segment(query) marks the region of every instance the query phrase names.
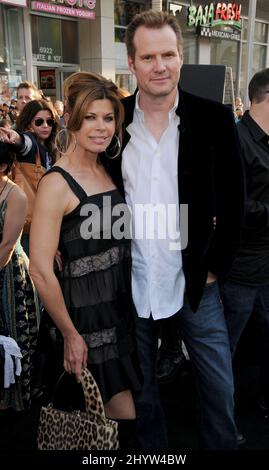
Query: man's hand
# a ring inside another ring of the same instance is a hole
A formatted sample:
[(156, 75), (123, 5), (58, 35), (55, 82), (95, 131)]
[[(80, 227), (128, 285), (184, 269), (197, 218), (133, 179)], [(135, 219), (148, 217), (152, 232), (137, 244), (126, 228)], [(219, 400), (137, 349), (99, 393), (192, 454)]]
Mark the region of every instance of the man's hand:
[(21, 137), (20, 136), (16, 131), (12, 129), (8, 129), (1, 127), (0, 128), (0, 141), (9, 144), (16, 145), (20, 145), (21, 141)]
[(206, 284), (212, 283), (216, 281), (217, 280), (217, 276), (210, 272), (208, 272), (208, 274)]

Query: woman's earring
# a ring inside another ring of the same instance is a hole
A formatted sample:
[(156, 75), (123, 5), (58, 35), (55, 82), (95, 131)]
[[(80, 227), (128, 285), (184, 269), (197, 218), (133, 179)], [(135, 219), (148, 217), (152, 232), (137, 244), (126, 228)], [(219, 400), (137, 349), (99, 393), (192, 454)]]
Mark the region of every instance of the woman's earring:
[[(120, 153), (121, 149), (121, 143), (119, 138), (116, 134), (112, 137), (116, 139), (116, 143), (110, 148), (110, 150), (112, 154), (112, 156), (107, 153), (107, 151), (109, 148), (104, 151), (106, 152), (104, 152), (108, 159), (113, 159), (117, 158)], [(116, 150), (116, 152), (113, 156), (113, 154)], [(112, 140), (113, 142), (113, 139)]]
[[(71, 154), (75, 151), (77, 144), (76, 137), (74, 133), (70, 131), (66, 128), (64, 128), (57, 132), (57, 133), (55, 137), (55, 146), (58, 152), (63, 156), (67, 156)], [(68, 150), (70, 146), (71, 150), (68, 151)]]

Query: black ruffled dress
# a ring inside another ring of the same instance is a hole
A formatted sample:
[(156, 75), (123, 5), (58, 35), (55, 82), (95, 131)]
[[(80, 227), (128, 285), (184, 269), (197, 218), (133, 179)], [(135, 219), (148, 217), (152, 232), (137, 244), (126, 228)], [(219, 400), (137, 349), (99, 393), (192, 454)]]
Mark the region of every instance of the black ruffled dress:
[[(131, 293), (131, 243), (129, 237), (115, 235), (121, 225), (122, 215), (120, 209), (127, 208), (119, 191), (115, 189), (104, 193), (88, 196), (79, 184), (75, 181), (71, 175), (60, 167), (55, 166), (46, 173), (57, 172), (62, 175), (71, 189), (80, 201), (79, 205), (70, 213), (63, 217), (60, 236), (59, 248), (62, 256), (63, 268), (59, 279), (67, 309), (75, 326), (88, 345), (88, 368), (92, 373), (99, 387), (104, 404), (115, 394), (128, 389), (135, 393), (140, 389), (140, 375), (135, 351), (134, 310)], [(88, 237), (91, 230), (93, 235)]]

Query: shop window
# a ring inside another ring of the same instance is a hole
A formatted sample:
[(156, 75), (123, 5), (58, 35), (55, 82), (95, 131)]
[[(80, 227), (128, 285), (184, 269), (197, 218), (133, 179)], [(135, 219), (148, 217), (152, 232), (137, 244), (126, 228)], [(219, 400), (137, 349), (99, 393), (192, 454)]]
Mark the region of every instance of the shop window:
[(259, 22), (256, 21), (255, 23), (254, 42), (267, 43), (268, 31), (268, 24)]
[(189, 4), (187, 5), (177, 4), (177, 2), (169, 1), (167, 8), (170, 14), (173, 14), (176, 18), (180, 26), (183, 38), (183, 45), (184, 63), (189, 64), (196, 64), (198, 61), (198, 41), (195, 27), (194, 29), (187, 26), (187, 20), (188, 8)]
[(266, 60), (267, 47), (262, 45), (254, 44), (253, 59), (253, 75), (257, 72), (265, 68)]
[(214, 65), (224, 65), (232, 68), (233, 72), (233, 76), (235, 75), (237, 68), (237, 63), (238, 51), (239, 43), (235, 41), (222, 39), (212, 39), (211, 42), (211, 58), (210, 63)]
[(124, 27), (115, 27), (115, 42), (120, 42), (124, 43), (125, 41), (125, 34), (126, 28)]
[[(236, 87), (236, 81), (238, 73), (239, 41), (220, 39), (215, 38), (211, 39), (210, 58), (210, 63), (213, 65), (223, 65), (229, 68), (229, 79), (228, 83), (232, 83), (232, 87), (229, 87), (229, 97), (227, 102), (227, 95), (225, 102), (232, 103), (233, 97), (233, 91)], [(226, 69), (227, 74), (228, 69)]]
[(0, 5), (0, 73), (1, 77), (0, 82), (1, 94), (8, 96), (12, 96), (13, 95), (18, 84), (20, 82), (26, 78), (25, 52), (23, 28), (22, 9), (14, 6), (4, 6)]
[(65, 63), (74, 64), (78, 63), (78, 27), (77, 22), (33, 15), (32, 14), (31, 19), (32, 47), (35, 58), (38, 62), (42, 62)]
[[(257, 72), (265, 68), (266, 67), (267, 47), (268, 28), (268, 24), (260, 21), (255, 21), (254, 41), (253, 50), (253, 61), (251, 73), (251, 77)], [(243, 40), (242, 42), (241, 65), (239, 87), (242, 98), (246, 87), (247, 63), (247, 39), (248, 19), (243, 18), (243, 32), (242, 36)]]
[(62, 58), (61, 35), (61, 20), (57, 19), (33, 15), (31, 17), (32, 45), (32, 49), (36, 60), (46, 62), (63, 62)]
[(248, 28), (248, 19), (245, 18), (241, 21), (243, 21), (242, 32), (241, 36), (243, 41), (246, 41), (247, 40)]
[(0, 72), (4, 72), (5, 68), (7, 67), (6, 62), (7, 61), (6, 54), (5, 44), (4, 31), (4, 27), (3, 8), (1, 4), (0, 7)]
[(61, 22), (62, 28), (62, 39), (63, 61), (65, 63), (76, 64), (79, 62), (78, 53), (78, 22), (62, 20)]
[(145, 0), (146, 1), (140, 0), (114, 0), (114, 15), (115, 25), (120, 26), (127, 26), (135, 15), (136, 14), (151, 8), (151, 1)]
[[(267, 43), (268, 31), (268, 25), (267, 23), (263, 23), (259, 21), (255, 21), (254, 40), (254, 42), (265, 43)], [(247, 41), (248, 27), (248, 19), (244, 17), (243, 21), (243, 25), (242, 36), (243, 41)]]
[[(253, 55), (253, 61), (251, 73), (251, 77), (256, 73), (261, 70), (265, 68), (266, 61), (267, 47), (263, 45), (254, 44)], [(240, 90), (245, 90), (246, 86), (246, 74), (247, 52), (247, 43), (243, 43), (242, 46), (241, 72), (240, 75)]]
[(6, 17), (7, 39), (7, 45), (9, 57), (9, 64), (11, 69), (16, 67), (16, 65), (24, 66), (22, 65), (25, 60), (25, 50), (24, 45), (22, 13), (21, 9), (14, 7), (6, 8)]
[(114, 0), (114, 12), (115, 34), (115, 42), (124, 42), (125, 30), (127, 26), (135, 15), (136, 14), (151, 8), (151, 1), (145, 0), (146, 1), (140, 0), (126, 0), (128, 1), (120, 0)]
[(128, 73), (119, 73), (121, 74), (116, 74), (115, 81), (118, 87), (123, 89), (129, 91), (129, 93), (133, 93), (135, 90), (136, 86), (136, 82), (135, 78), (132, 74)]
[(10, 36), (11, 39), (12, 37), (12, 51), (13, 59), (16, 61), (21, 60), (22, 56), (21, 43), (20, 28), (18, 28), (18, 10), (17, 8), (13, 8), (8, 10), (7, 9), (8, 28), (8, 32)]

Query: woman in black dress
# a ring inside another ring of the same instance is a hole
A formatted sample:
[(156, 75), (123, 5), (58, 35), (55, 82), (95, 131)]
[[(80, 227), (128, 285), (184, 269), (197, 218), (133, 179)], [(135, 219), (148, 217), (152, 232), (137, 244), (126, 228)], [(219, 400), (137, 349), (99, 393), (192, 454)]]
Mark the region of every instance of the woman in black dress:
[[(31, 231), (30, 254), (30, 271), (44, 306), (52, 318), (63, 338), (64, 358), (64, 367), (67, 372), (74, 373), (79, 382), (82, 367), (87, 366), (94, 376), (100, 390), (108, 417), (120, 419), (135, 419), (133, 395), (140, 387), (135, 358), (133, 307), (131, 295), (131, 268), (130, 237), (126, 236), (128, 225), (127, 207), (101, 161), (100, 154), (115, 155), (119, 149), (123, 116), (122, 106), (117, 96), (117, 88), (112, 82), (98, 75), (79, 71), (65, 81), (65, 106), (68, 137), (66, 154), (44, 176), (39, 186)], [(62, 258), (62, 271), (57, 277), (53, 269), (54, 256), (59, 246)]]

